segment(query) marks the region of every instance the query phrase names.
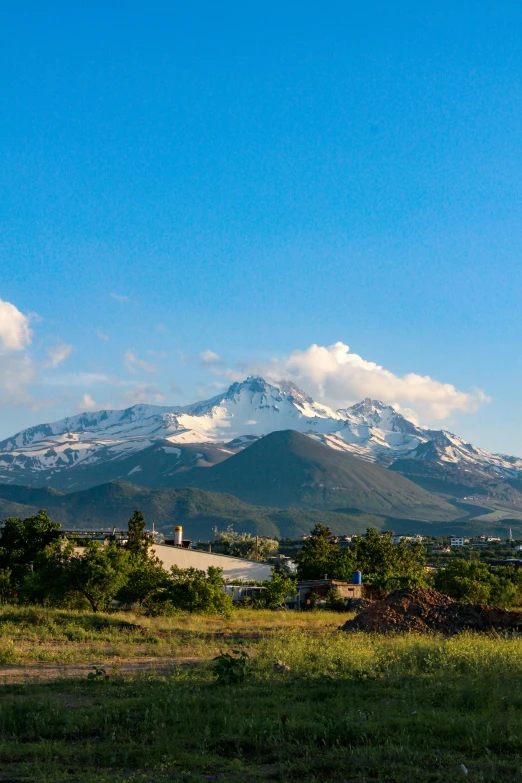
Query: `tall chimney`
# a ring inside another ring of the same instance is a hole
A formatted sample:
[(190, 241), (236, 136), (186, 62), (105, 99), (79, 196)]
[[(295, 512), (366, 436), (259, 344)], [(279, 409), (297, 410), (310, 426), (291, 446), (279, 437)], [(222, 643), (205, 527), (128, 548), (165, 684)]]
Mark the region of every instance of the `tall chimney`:
[(175, 526), (174, 529), (174, 545), (177, 546), (181, 547), (182, 545), (182, 526)]

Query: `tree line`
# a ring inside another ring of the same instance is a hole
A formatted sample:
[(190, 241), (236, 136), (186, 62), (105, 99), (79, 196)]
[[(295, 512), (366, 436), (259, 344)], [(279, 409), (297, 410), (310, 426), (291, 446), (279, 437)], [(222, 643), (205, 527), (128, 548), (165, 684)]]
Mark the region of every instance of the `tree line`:
[(422, 543), (403, 539), (397, 544), (393, 543), (391, 531), (380, 533), (374, 528), (369, 528), (365, 536), (355, 536), (348, 548), (342, 548), (328, 527), (318, 524), (295, 557), (299, 578), (310, 579), (335, 579), (351, 581), (354, 570), (362, 571), (365, 584), (371, 586), (376, 597), (382, 596), (394, 589), (409, 587), (433, 588), (457, 600), (472, 603), (490, 603), (501, 606), (511, 606), (522, 603), (522, 569), (516, 569), (511, 565), (491, 567), (480, 561), (469, 561), (457, 556), (444, 568), (433, 574), (427, 569), (426, 550)]
[[(144, 517), (136, 510), (129, 522), (126, 544), (122, 545), (109, 535), (106, 542), (65, 537), (59, 524), (51, 521), (44, 510), (36, 515), (22, 520), (10, 516), (0, 529), (0, 600), (43, 604), (60, 607), (89, 608), (94, 612), (107, 609), (114, 600), (124, 606), (138, 606), (151, 613), (168, 613), (175, 610), (228, 614), (232, 608), (232, 598), (225, 593), (222, 569), (210, 567), (207, 571), (174, 567), (167, 571), (151, 550), (153, 538), (146, 530)], [(295, 595), (297, 580), (332, 579), (351, 582), (355, 569), (362, 571), (365, 584), (372, 587), (374, 595), (379, 596), (400, 587), (433, 587), (459, 600), (474, 602), (490, 602), (500, 605), (513, 605), (522, 601), (522, 572), (510, 567), (500, 567), (493, 571), (484, 563), (456, 558), (444, 569), (432, 576), (426, 568), (426, 551), (422, 543), (403, 540), (394, 545), (391, 533), (381, 533), (370, 527), (365, 536), (355, 536), (348, 547), (341, 546), (328, 527), (318, 523), (295, 557), (297, 574), (272, 569), (272, 579), (263, 582), (261, 605), (272, 608), (284, 605), (285, 598)], [(216, 539), (232, 552), (252, 557), (253, 537), (228, 531)], [(268, 555), (277, 543), (268, 541), (260, 551), (260, 541), (255, 554)]]
[[(107, 609), (113, 600), (124, 606), (137, 606), (152, 613), (168, 613), (175, 610), (227, 614), (232, 610), (232, 598), (225, 593), (222, 569), (210, 567), (205, 571), (193, 568), (183, 569), (175, 566), (166, 572), (161, 562), (151, 551), (153, 537), (147, 532), (143, 515), (137, 509), (129, 521), (127, 542), (122, 545), (109, 535), (105, 543), (91, 539), (81, 540), (74, 536), (64, 537), (59, 524), (51, 521), (44, 510), (23, 520), (12, 516), (5, 520), (0, 532), (0, 598), (4, 603), (14, 600), (26, 603), (39, 603), (57, 607), (88, 608), (95, 612)], [(264, 604), (269, 607), (279, 606), (294, 587), (294, 581), (287, 575), (274, 572), (274, 577), (266, 582), (263, 597)]]

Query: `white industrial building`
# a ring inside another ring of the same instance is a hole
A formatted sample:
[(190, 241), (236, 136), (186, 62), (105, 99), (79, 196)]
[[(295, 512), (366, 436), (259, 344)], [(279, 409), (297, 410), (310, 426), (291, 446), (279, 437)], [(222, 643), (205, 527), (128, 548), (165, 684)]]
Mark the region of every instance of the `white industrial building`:
[[(184, 569), (194, 568), (206, 572), (210, 566), (222, 569), (224, 581), (229, 582), (239, 580), (245, 582), (264, 581), (271, 578), (272, 572), (269, 564), (221, 554), (216, 554), (190, 548), (191, 541), (182, 539), (182, 526), (175, 526), (174, 531), (174, 538), (164, 543), (155, 543), (150, 547), (151, 551), (161, 562), (167, 572), (174, 566)], [(71, 534), (77, 536), (101, 541), (106, 545), (112, 539), (117, 541), (120, 545), (125, 545), (127, 541), (127, 531), (100, 531), (92, 530), (90, 531), (61, 531), (64, 536)], [(78, 546), (74, 550), (76, 554), (82, 555), (86, 549), (82, 546)]]
[(173, 565), (183, 569), (194, 568), (205, 571), (211, 566), (223, 569), (223, 576), (226, 581), (240, 580), (245, 581), (263, 581), (271, 578), (271, 567), (267, 564), (220, 554), (214, 554), (183, 547), (178, 545), (154, 544), (150, 549), (160, 560), (166, 570), (170, 570)]

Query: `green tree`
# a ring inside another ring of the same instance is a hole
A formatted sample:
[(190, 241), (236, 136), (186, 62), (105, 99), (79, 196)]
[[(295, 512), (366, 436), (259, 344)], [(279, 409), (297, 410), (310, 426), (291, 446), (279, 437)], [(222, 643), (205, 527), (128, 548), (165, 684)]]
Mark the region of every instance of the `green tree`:
[(64, 606), (68, 604), (69, 594), (69, 587), (66, 577), (66, 571), (68, 563), (74, 552), (74, 544), (64, 539), (60, 539), (50, 543), (42, 550), (36, 554), (33, 569), (27, 573), (19, 592), (20, 599), (27, 603), (38, 603), (54, 606)]
[(205, 572), (194, 568), (182, 569), (175, 566), (171, 569), (169, 582), (162, 594), (162, 599), (170, 601), (176, 608), (187, 611), (200, 613), (229, 615), (232, 609), (232, 598), (223, 591), (224, 583), (222, 569), (211, 567)]
[(151, 596), (165, 585), (167, 580), (167, 575), (159, 559), (152, 554), (150, 549), (154, 541), (153, 536), (145, 531), (145, 520), (141, 511), (136, 510), (128, 523), (128, 539), (126, 545), (126, 549), (129, 554), (127, 580), (117, 594), (118, 599), (126, 603), (138, 603), (141, 607)]
[(131, 604), (138, 603), (140, 607), (147, 605), (152, 596), (160, 590), (168, 585), (169, 577), (158, 558), (148, 557), (132, 557), (131, 555), (126, 581), (117, 594), (118, 599), (125, 603)]
[(479, 561), (468, 561), (462, 558), (454, 558), (445, 569), (441, 569), (435, 576), (435, 585), (436, 589), (457, 600), (474, 603), (486, 603), (490, 597), (493, 585), (493, 579), (487, 564)]
[(277, 608), (285, 605), (286, 598), (296, 594), (297, 577), (293, 576), (289, 576), (282, 573), (274, 568), (272, 568), (272, 578), (263, 582), (263, 586), (265, 587), (264, 596), (267, 608)]
[[(510, 607), (519, 604), (521, 599), (522, 593), (521, 587), (517, 579), (507, 575), (497, 574), (492, 575), (492, 581), (489, 601), (496, 606), (504, 607)], [(502, 570), (508, 570), (507, 568)]]
[(40, 510), (36, 516), (28, 517), (23, 520), (11, 516), (5, 520), (0, 533), (0, 569), (11, 569), (10, 581), (14, 589), (20, 588), (27, 576), (36, 566), (38, 555), (44, 551), (49, 544), (59, 539), (61, 526), (57, 523), (51, 522), (45, 510)]
[(279, 545), (277, 540), (268, 538), (257, 538), (248, 533), (236, 533), (230, 525), (225, 532), (220, 532), (215, 527), (213, 544), (215, 551), (219, 551), (224, 554), (253, 560), (266, 561), (268, 557), (277, 553)]
[(129, 572), (129, 553), (115, 543), (104, 546), (96, 541), (89, 541), (82, 553), (72, 553), (62, 563), (60, 571), (62, 589), (68, 593), (75, 593), (85, 598), (91, 606), (93, 613), (106, 607), (127, 581)]
[(330, 528), (319, 523), (314, 528), (301, 549), (294, 558), (297, 565), (297, 572), (299, 579), (322, 579), (326, 578), (344, 580), (351, 580), (355, 565), (354, 553), (349, 549), (341, 549), (336, 538), (332, 536)]
[(373, 585), (382, 595), (396, 588), (418, 586), (427, 586), (429, 578), (425, 569), (426, 563), (425, 547), (419, 542), (411, 542), (403, 539), (396, 546), (392, 540), (392, 534), (388, 532), (380, 534), (375, 528), (368, 528), (366, 535), (355, 537), (353, 543), (353, 553), (357, 567), (363, 574), (364, 582)]
[(136, 509), (133, 515), (129, 520), (128, 525), (128, 540), (125, 548), (133, 555), (139, 557), (147, 557), (149, 552), (150, 547), (154, 542), (152, 535), (146, 532), (145, 528), (146, 524), (142, 512)]
[(498, 606), (507, 607), (520, 603), (522, 596), (522, 571), (516, 569), (512, 566), (500, 566), (492, 571), (486, 563), (476, 560), (471, 562), (461, 557), (455, 557), (446, 567), (438, 572), (435, 578), (435, 585), (438, 590), (457, 600), (474, 603), (490, 603)]

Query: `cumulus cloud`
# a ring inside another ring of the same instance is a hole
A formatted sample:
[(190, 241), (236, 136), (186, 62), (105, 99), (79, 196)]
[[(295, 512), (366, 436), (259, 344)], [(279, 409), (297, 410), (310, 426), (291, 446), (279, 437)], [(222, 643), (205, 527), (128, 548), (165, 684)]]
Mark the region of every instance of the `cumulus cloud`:
[(223, 366), (225, 363), (223, 359), (216, 353), (209, 349), (207, 349), (201, 352), (200, 352), (199, 356), (203, 363), (207, 365), (219, 365)]
[(140, 358), (133, 352), (129, 350), (124, 354), (124, 362), (125, 366), (129, 372), (136, 374), (139, 368), (140, 369), (150, 373), (157, 371), (157, 366), (146, 361)]
[(61, 364), (69, 357), (73, 350), (73, 346), (67, 344), (63, 342), (61, 342), (48, 350), (49, 361), (47, 363), (48, 367), (54, 368)]
[(37, 368), (34, 361), (29, 356), (23, 355), (7, 355), (5, 356), (0, 356), (0, 405), (12, 405), (17, 406), (26, 405), (33, 407), (35, 403), (32, 395), (28, 389), (28, 386), (36, 381), (37, 375)]
[(21, 351), (29, 347), (32, 341), (32, 332), (29, 325), (29, 318), (20, 311), (16, 306), (9, 302), (0, 299), (0, 351), (5, 352), (12, 352)]
[(123, 398), (125, 405), (130, 406), (140, 403), (155, 404), (160, 404), (164, 402), (166, 398), (164, 393), (160, 389), (153, 385), (144, 383), (140, 383), (130, 388), (124, 393)]
[(85, 393), (81, 398), (76, 406), (76, 412), (89, 412), (94, 411), (98, 409), (98, 405), (89, 393)]
[[(284, 357), (272, 361), (264, 365), (259, 364), (248, 367), (248, 372), (258, 372), (273, 380), (285, 378), (293, 381), (314, 397), (334, 407), (346, 406), (367, 397), (380, 400), (396, 407), (423, 419), (441, 420), (447, 418), (456, 411), (475, 412), (482, 403), (490, 400), (480, 389), (469, 392), (460, 391), (452, 384), (439, 381), (427, 375), (421, 375), (413, 372), (400, 376), (374, 362), (369, 361), (350, 351), (349, 346), (341, 342), (328, 346), (312, 345), (304, 351), (296, 350)], [(229, 370), (226, 377), (235, 381), (239, 373)]]
[(9, 302), (0, 299), (0, 404), (19, 406), (24, 405), (33, 406), (35, 402), (28, 388), (30, 384), (34, 383), (37, 376), (37, 366), (33, 359), (25, 351), (32, 343), (32, 333), (29, 323), (29, 317), (21, 312), (16, 306)]

